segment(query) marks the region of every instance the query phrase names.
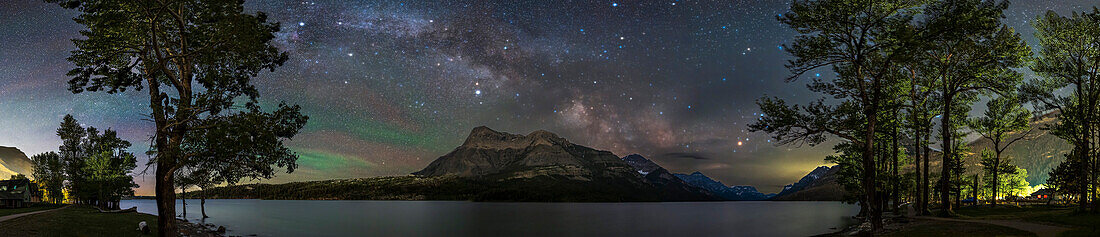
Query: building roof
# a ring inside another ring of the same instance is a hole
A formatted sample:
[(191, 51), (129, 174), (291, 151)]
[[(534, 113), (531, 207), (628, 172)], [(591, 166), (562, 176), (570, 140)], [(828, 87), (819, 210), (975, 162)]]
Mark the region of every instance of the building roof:
[(1030, 194), (1030, 196), (1041, 195), (1051, 195), (1053, 190), (1049, 188), (1043, 188)]

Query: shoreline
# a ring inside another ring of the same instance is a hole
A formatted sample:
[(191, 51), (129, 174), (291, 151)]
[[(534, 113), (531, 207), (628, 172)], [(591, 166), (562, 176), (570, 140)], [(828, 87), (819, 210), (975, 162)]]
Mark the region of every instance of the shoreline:
[[(186, 236), (209, 237), (227, 237), (227, 230), (224, 226), (220, 226), (209, 223), (195, 223), (177, 217), (175, 219), (177, 223), (177, 231), (181, 234)], [(150, 216), (155, 218), (157, 215), (135, 211), (136, 214)], [(158, 230), (150, 229), (150, 233), (154, 233)], [(246, 236), (257, 236), (254, 234), (250, 235), (243, 235)], [(103, 213), (110, 213), (108, 212), (100, 212)], [(126, 212), (116, 213), (119, 214)]]

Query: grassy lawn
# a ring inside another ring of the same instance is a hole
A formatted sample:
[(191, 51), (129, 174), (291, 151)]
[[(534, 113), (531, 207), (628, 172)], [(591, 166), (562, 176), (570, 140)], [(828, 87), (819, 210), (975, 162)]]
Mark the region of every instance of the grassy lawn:
[(99, 213), (95, 208), (79, 206), (74, 206), (68, 208), (51, 212), (23, 217), (0, 223), (0, 230), (4, 230), (3, 236), (72, 236), (85, 237), (102, 236), (106, 237), (155, 236), (155, 234), (143, 235), (137, 230), (138, 223), (142, 221), (146, 222), (152, 230), (156, 230), (156, 216), (138, 213)]
[(31, 212), (56, 208), (63, 205), (45, 204), (34, 204), (33, 206), (25, 208), (7, 209), (0, 209), (0, 216), (4, 216), (22, 213)]
[(1017, 207), (1013, 206), (1000, 206), (993, 208), (987, 206), (977, 207), (966, 207), (958, 209), (956, 212), (965, 218), (980, 219), (1015, 219), (1038, 223), (1070, 227), (1075, 229), (1063, 233), (1062, 236), (1100, 236), (1100, 214), (1090, 213), (1079, 213), (1075, 211), (1075, 207), (1059, 206), (1034, 205)]
[(1033, 233), (1025, 231), (1001, 226), (977, 223), (970, 223), (951, 221), (921, 221), (894, 232), (886, 233), (882, 236), (900, 237), (907, 236), (946, 236), (953, 237), (964, 236), (959, 234), (965, 233), (966, 236), (1035, 236)]
[(1041, 205), (1023, 206), (999, 205), (996, 207), (991, 207), (986, 204), (981, 206), (967, 206), (956, 209), (956, 214), (965, 219), (1025, 219), (1030, 217), (1041, 216), (1058, 213), (1067, 213), (1072, 211), (1072, 208)]

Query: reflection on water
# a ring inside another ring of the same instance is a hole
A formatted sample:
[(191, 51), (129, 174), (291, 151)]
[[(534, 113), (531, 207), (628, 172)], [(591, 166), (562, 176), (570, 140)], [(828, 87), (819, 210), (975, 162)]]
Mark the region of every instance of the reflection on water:
[[(232, 235), (287, 236), (804, 236), (829, 233), (852, 222), (851, 216), (857, 214), (859, 206), (834, 202), (722, 202), (660, 203), (487, 203), (444, 201), (312, 201), (290, 200), (207, 200), (206, 209), (208, 216), (207, 223), (226, 226)], [(121, 208), (136, 206), (139, 212), (156, 214), (155, 200), (123, 200)], [(188, 220), (199, 222), (199, 200), (187, 200)], [(177, 210), (182, 204), (177, 200)]]

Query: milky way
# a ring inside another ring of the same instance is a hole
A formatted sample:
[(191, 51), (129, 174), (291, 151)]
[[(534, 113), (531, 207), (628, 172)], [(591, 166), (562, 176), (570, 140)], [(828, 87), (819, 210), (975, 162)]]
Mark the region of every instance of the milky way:
[[(264, 103), (270, 105), (283, 101), (300, 105), (312, 119), (303, 132), (289, 144), (301, 155), (299, 172), (281, 175), (271, 182), (409, 174), (459, 145), (473, 127), (483, 125), (502, 131), (525, 134), (540, 129), (555, 132), (571, 141), (624, 156), (638, 152), (677, 173), (700, 171), (727, 184), (757, 185), (762, 191), (773, 191), (805, 174), (831, 153), (828, 144), (817, 147), (775, 147), (765, 134), (748, 133), (746, 125), (760, 116), (753, 100), (769, 94), (800, 103), (819, 97), (806, 91), (803, 82), (785, 83), (787, 54), (781, 49), (795, 34), (775, 19), (787, 9), (787, 1), (767, 0), (688, 1), (656, 0), (652, 1), (360, 1), (354, 2), (248, 1), (248, 11), (265, 11), (283, 26), (275, 43), (292, 56), (286, 65), (256, 79)], [(0, 145), (16, 146), (31, 154), (54, 150), (59, 143), (53, 132), (62, 115), (70, 113), (86, 125), (117, 129), (141, 151), (147, 148), (152, 124), (142, 120), (149, 109), (141, 93), (74, 95), (66, 91), (67, 57), (80, 26), (69, 20), (76, 14), (39, 1), (0, 2), (0, 121)], [(1092, 1), (1016, 1), (1005, 19), (1034, 44), (1028, 21), (1046, 10), (1083, 11), (1097, 4)], [(151, 179), (139, 176), (140, 194), (151, 193)]]

